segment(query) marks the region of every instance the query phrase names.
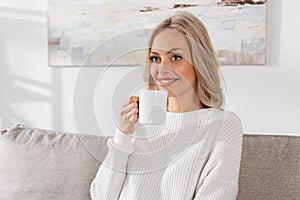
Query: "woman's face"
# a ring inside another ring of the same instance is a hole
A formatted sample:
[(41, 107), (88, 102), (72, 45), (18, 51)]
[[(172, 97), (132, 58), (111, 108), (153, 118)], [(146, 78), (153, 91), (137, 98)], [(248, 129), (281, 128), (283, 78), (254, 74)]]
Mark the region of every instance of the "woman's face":
[(172, 30), (167, 29), (162, 31), (155, 36), (149, 57), (150, 61), (150, 73), (154, 80), (160, 90), (167, 90), (170, 97), (171, 96), (181, 97), (189, 91), (194, 93), (195, 89), (196, 81), (195, 71), (191, 61), (191, 55), (188, 43), (185, 37), (181, 34), (177, 32)]

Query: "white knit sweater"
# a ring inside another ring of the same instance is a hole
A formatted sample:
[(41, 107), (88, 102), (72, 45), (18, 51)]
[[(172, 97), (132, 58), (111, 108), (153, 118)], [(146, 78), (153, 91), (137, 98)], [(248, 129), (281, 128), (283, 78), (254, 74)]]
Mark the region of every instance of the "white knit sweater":
[(230, 111), (225, 111), (214, 108), (200, 110), (182, 113), (168, 113), (165, 125), (145, 125), (137, 124), (134, 133), (131, 135), (124, 134), (117, 129), (114, 138), (108, 139), (107, 143), (109, 150), (105, 159), (100, 167), (96, 176), (91, 186), (91, 196), (93, 200), (115, 200), (119, 199), (124, 200), (180, 200), (200, 199), (203, 200), (231, 200), (236, 199), (238, 188), (238, 178), (240, 165), (242, 142), (242, 129), (241, 122), (238, 116)]

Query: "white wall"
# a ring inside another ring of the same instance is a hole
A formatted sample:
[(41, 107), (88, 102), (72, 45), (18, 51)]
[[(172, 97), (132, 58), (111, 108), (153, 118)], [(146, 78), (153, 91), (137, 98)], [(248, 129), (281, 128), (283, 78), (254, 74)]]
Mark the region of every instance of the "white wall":
[[(52, 68), (47, 65), (47, 0), (1, 0), (0, 5), (0, 123), (0, 129), (12, 126), (17, 123), (22, 123), (29, 126), (62, 131), (74, 132), (78, 130), (90, 133), (98, 133), (102, 131), (106, 135), (112, 135), (114, 127), (118, 119), (118, 107), (136, 87), (142, 84), (141, 74), (142, 68), (117, 67), (103, 68)], [(246, 133), (288, 134), (300, 135), (300, 59), (298, 48), (300, 44), (300, 25), (297, 20), (300, 16), (300, 2), (296, 0), (283, 1), (279, 0), (270, 0), (268, 10), (268, 64), (264, 66), (227, 66), (222, 68), (227, 85), (226, 108), (235, 112), (240, 116)]]

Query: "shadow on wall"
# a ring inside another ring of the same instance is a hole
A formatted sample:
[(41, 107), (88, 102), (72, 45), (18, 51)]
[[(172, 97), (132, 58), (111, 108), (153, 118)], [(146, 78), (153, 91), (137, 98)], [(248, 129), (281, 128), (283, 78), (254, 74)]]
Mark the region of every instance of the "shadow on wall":
[[(43, 67), (45, 63), (40, 63), (41, 58), (39, 50), (44, 48), (45, 44), (40, 40), (46, 32), (47, 28), (47, 13), (38, 11), (3, 7), (0, 7), (0, 22), (1, 26), (0, 49), (0, 63), (1, 67), (0, 78), (0, 129), (9, 127), (17, 123), (22, 123), (30, 126), (35, 123), (30, 119), (39, 118), (45, 119), (41, 116), (48, 115), (49, 109), (45, 110), (45, 106), (38, 108), (38, 104), (46, 103), (50, 108), (51, 117), (49, 122), (55, 129), (60, 130), (62, 125), (62, 111), (61, 107), (62, 102), (61, 79), (61, 72), (52, 70), (50, 74), (46, 74), (48, 79), (48, 83), (39, 80), (46, 75), (43, 74), (35, 79), (33, 75), (42, 70), (35, 67)], [(22, 111), (18, 111), (20, 108)]]

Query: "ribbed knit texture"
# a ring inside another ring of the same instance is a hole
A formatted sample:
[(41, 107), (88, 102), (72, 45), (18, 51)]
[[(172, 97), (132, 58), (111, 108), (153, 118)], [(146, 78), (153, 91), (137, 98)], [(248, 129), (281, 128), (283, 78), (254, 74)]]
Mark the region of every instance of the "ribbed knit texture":
[(133, 135), (126, 135), (117, 129), (114, 138), (109, 139), (107, 143), (109, 151), (98, 172), (91, 186), (91, 196), (93, 200), (161, 200), (188, 200), (192, 199), (211, 200), (232, 200), (236, 199), (238, 188), (238, 178), (240, 165), (242, 142), (242, 129), (241, 122), (238, 116), (230, 111), (225, 111), (213, 108), (181, 113), (167, 113), (166, 123), (163, 125), (145, 125), (137, 124)]

